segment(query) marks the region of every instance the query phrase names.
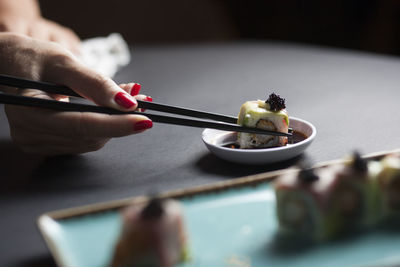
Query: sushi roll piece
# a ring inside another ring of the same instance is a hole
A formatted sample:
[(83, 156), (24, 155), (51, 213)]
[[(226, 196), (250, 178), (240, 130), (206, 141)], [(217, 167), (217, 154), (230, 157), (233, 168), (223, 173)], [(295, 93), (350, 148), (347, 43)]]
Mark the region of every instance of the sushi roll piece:
[(299, 236), (316, 241), (326, 240), (335, 238), (350, 230), (363, 228), (371, 224), (376, 221), (375, 200), (373, 193), (373, 187), (370, 182), (372, 178), (370, 177), (368, 164), (357, 154), (351, 160), (344, 164), (337, 164), (319, 168), (314, 171), (310, 169), (305, 169), (298, 172), (289, 174), (278, 179), (275, 186), (277, 205), (277, 214), (281, 233)]
[(119, 239), (116, 245), (111, 267), (124, 267), (128, 266), (139, 267), (170, 267), (188, 259), (186, 235), (181, 206), (177, 201), (171, 200), (161, 200), (156, 198), (151, 200), (147, 205), (134, 205), (123, 211), (123, 228)]
[(377, 192), (375, 184), (374, 165), (362, 158), (359, 153), (355, 152), (352, 156), (337, 168), (333, 173), (335, 182), (332, 189), (331, 196), (327, 205), (327, 215), (325, 218), (327, 227), (332, 233), (343, 232), (354, 229), (361, 229), (372, 226), (380, 219), (379, 210), (377, 206)]
[(320, 198), (319, 189), (321, 183), (320, 174), (311, 169), (304, 169), (302, 170), (295, 170), (280, 177), (275, 182), (276, 208), (280, 234), (284, 236), (296, 236), (304, 239), (315, 240), (324, 239), (323, 226), (323, 216), (319, 198)]
[(368, 189), (368, 207), (370, 212), (368, 216), (369, 216), (367, 220), (369, 226), (373, 226), (379, 223), (384, 217), (383, 213), (384, 211), (382, 207), (382, 192), (379, 183), (379, 175), (382, 170), (382, 165), (380, 161), (374, 160), (370, 160), (368, 163), (369, 180)]
[(380, 195), (380, 206), (382, 210), (382, 217), (393, 217), (400, 218), (400, 155), (396, 154), (392, 154), (383, 158), (380, 163), (381, 167), (379, 174), (377, 176), (377, 186), (379, 187)]
[[(284, 133), (288, 133), (289, 125), (289, 117), (287, 111), (286, 112), (285, 100), (278, 95), (272, 93), (266, 101), (259, 100), (255, 101), (246, 101), (241, 107), (238, 117), (238, 124), (242, 126), (280, 132)], [(238, 143), (241, 148), (265, 148), (270, 147), (283, 146), (287, 144), (288, 138), (284, 136), (261, 135), (248, 133), (238, 133)]]

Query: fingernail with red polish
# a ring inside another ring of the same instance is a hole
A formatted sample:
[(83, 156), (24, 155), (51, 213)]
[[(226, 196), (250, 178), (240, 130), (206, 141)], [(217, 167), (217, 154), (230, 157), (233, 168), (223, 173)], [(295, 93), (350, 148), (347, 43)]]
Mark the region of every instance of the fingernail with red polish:
[(117, 104), (127, 109), (131, 108), (132, 107), (137, 104), (136, 101), (127, 94), (122, 92), (120, 92), (115, 95), (114, 99)]
[(137, 131), (144, 130), (152, 128), (153, 124), (151, 120), (144, 120), (140, 121), (135, 124), (134, 125), (134, 131)]
[[(147, 95), (145, 99), (143, 99), (143, 101), (152, 102), (153, 102), (153, 101), (152, 97), (148, 96)], [(139, 111), (144, 112), (147, 110), (142, 108), (142, 109)]]
[(153, 100), (151, 96), (145, 96), (147, 97), (143, 100), (145, 101), (152, 102)]
[(141, 88), (141, 84), (137, 83), (135, 83), (132, 88), (131, 91), (131, 95), (134, 96), (139, 94)]

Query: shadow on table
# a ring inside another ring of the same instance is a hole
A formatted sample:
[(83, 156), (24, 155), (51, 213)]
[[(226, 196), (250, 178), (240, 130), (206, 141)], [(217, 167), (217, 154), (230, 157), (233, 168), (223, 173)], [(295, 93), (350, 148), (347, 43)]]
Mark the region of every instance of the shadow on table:
[(15, 265), (17, 267), (38, 267), (36, 266), (45, 267), (56, 267), (56, 264), (54, 260), (51, 256), (52, 255), (45, 255), (35, 258), (27, 259)]
[(33, 155), (27, 154), (21, 151), (9, 140), (0, 140), (0, 165), (2, 184), (0, 191), (10, 193), (18, 191), (45, 191), (49, 188), (53, 191), (59, 189), (63, 191), (70, 189), (74, 189), (78, 186), (82, 187), (82, 176), (74, 175), (74, 171), (78, 168), (83, 172), (90, 172), (90, 168), (84, 157), (78, 155), (64, 156), (48, 157), (37, 155)]
[(245, 176), (271, 171), (282, 169), (286, 168), (291, 167), (297, 164), (301, 161), (307, 158), (304, 154), (288, 160), (276, 163), (271, 164), (259, 165), (247, 165), (229, 162), (221, 159), (217, 157), (210, 153), (203, 155), (196, 163), (196, 166), (204, 172), (218, 175), (223, 176), (229, 179), (239, 177)]
[(30, 173), (43, 161), (43, 157), (35, 155), (28, 155), (19, 150), (10, 140), (0, 140), (0, 164), (2, 183), (3, 185), (1, 191), (8, 191), (13, 190), (28, 183), (30, 178)]

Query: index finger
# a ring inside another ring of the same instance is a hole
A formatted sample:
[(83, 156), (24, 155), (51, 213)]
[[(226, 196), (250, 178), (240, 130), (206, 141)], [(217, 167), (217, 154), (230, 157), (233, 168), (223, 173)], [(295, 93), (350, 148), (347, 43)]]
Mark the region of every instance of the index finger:
[(135, 98), (131, 96), (122, 89), (113, 81), (109, 78), (101, 75), (85, 66), (81, 63), (65, 50), (65, 53), (60, 53), (60, 51), (56, 51), (56, 53), (49, 53), (46, 57), (46, 61), (44, 65), (43, 75), (47, 81), (57, 83), (69, 87), (82, 96), (93, 101), (95, 103), (102, 106), (106, 106), (124, 111), (131, 110), (135, 110), (137, 107), (137, 102)]

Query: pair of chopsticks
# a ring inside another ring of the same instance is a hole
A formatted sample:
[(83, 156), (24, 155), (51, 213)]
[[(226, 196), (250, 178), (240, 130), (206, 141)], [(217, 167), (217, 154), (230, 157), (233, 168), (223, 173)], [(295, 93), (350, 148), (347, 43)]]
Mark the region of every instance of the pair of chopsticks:
[[(236, 124), (238, 118), (230, 116), (173, 106), (152, 102), (137, 100), (139, 108), (192, 117), (213, 120), (219, 122), (213, 122), (205, 120), (199, 120), (176, 117), (133, 111), (129, 112), (125, 112), (110, 108), (92, 105), (66, 102), (36, 98), (0, 93), (0, 103), (25, 106), (44, 108), (62, 111), (91, 112), (115, 115), (122, 114), (138, 114), (147, 116), (154, 122), (202, 128), (210, 128), (228, 131), (245, 132), (249, 133), (292, 137), (292, 132), (284, 133), (240, 126)], [(77, 97), (82, 97), (68, 87), (45, 82), (41, 82), (0, 74), (0, 85), (12, 86), (22, 89), (36, 89), (44, 91), (48, 93)]]

